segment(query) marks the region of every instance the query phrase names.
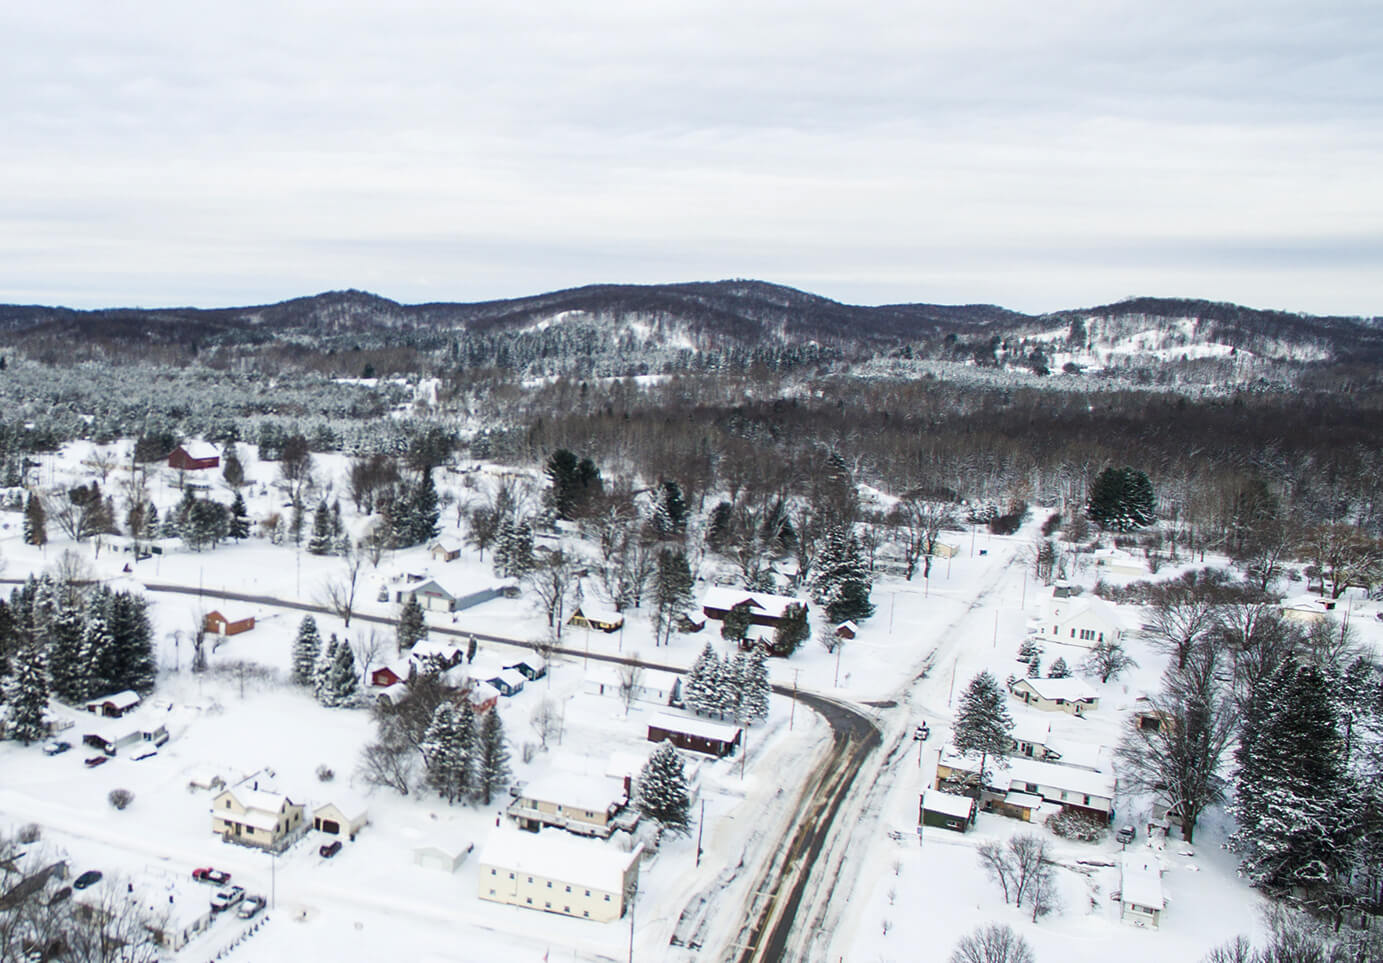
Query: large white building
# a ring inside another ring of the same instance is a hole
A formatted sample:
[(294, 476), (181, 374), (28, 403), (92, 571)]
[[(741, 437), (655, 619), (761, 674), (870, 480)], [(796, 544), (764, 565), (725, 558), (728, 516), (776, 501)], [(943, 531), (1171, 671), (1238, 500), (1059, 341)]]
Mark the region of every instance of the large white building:
[(1125, 629), (1124, 620), (1115, 606), (1101, 599), (1088, 597), (1054, 598), (1048, 600), (1046, 611), (1037, 624), (1036, 638), (1043, 643), (1058, 643), (1093, 649), (1100, 642), (1122, 642)]
[(478, 895), (482, 899), (574, 917), (606, 922), (618, 919), (624, 914), (626, 900), (636, 889), (642, 845), (627, 853), (613, 845), (576, 839), (564, 833), (550, 832), (531, 833), (518, 830), (498, 829), (492, 832), (478, 856)]

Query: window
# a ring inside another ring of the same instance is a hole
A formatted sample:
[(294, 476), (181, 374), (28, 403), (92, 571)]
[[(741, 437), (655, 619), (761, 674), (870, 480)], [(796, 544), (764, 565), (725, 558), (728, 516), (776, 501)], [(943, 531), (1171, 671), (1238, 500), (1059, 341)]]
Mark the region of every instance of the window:
[(532, 875), (527, 878), (527, 882), (531, 885), (534, 881)]
[(1025, 791), (1034, 794), (1038, 792), (1038, 786), (1035, 784), (1029, 782), (1025, 784)]
[(528, 905), (532, 905), (532, 899), (533, 898), (530, 897), (526, 898), (526, 904)]
[(588, 899), (591, 895), (590, 889), (586, 889), (584, 894)]
[(583, 917), (588, 918), (590, 917), (589, 911), (583, 911)]
[(497, 870), (493, 868), (491, 870), (491, 875), (493, 876), (497, 875)]
[(508, 875), (508, 879), (512, 880), (515, 878), (515, 874), (511, 872)]
[(1083, 798), (1084, 800), (1084, 804), (1088, 806), (1090, 803), (1090, 797), (1087, 793)]
[(547, 888), (552, 888), (553, 883), (549, 880), (546, 884)]
[(564, 888), (566, 893), (571, 893), (572, 889), (570, 885), (568, 885)]
[(546, 909), (550, 909), (553, 907), (552, 906), (551, 902), (545, 902), (544, 904), (544, 908)]
[(489, 890), (489, 895), (491, 896), (495, 896), (496, 894), (496, 890), (492, 889)]
[(571, 910), (569, 905), (563, 907), (563, 912), (569, 914), (570, 914)]
[(605, 902), (609, 902), (611, 898), (609, 893), (605, 894), (604, 895), (604, 900)]

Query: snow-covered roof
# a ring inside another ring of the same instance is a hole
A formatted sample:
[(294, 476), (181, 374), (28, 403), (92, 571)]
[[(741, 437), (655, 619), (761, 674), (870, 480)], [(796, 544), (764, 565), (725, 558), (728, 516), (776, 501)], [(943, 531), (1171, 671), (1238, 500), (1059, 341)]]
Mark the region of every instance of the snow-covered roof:
[(521, 793), (521, 798), (557, 804), (570, 808), (602, 812), (625, 801), (623, 782), (602, 775), (549, 771), (529, 781)]
[(782, 616), (789, 605), (806, 605), (805, 601), (797, 598), (750, 591), (741, 589), (717, 586), (709, 588), (703, 598), (703, 607), (711, 609), (728, 611), (739, 603), (748, 601), (753, 609), (762, 614), (773, 617)]
[(1103, 771), (1109, 768), (1108, 752), (1105, 747), (1097, 744), (1069, 741), (1065, 739), (1057, 739), (1047, 743), (1048, 751), (1056, 753), (1056, 758), (1047, 761), (1059, 761), (1060, 765), (1096, 771)]
[(415, 846), (413, 850), (415, 854), (434, 852), (441, 854), (454, 861), (471, 850), (473, 844), (467, 839), (458, 835), (453, 838), (440, 838)]
[(312, 807), (315, 813), (320, 813), (322, 809), (330, 807), (335, 809), (349, 822), (357, 822), (365, 819), (368, 815), (368, 807), (364, 800), (354, 796), (334, 796), (328, 801)]
[(859, 627), (853, 620), (846, 620), (836, 626), (836, 630), (846, 629), (853, 632), (858, 632)]
[(953, 794), (934, 789), (927, 789), (923, 794), (922, 804), (925, 810), (939, 813), (960, 818), (969, 818), (976, 802), (970, 797)]
[(572, 617), (581, 616), (589, 621), (610, 624), (623, 623), (624, 615), (613, 610), (583, 602), (577, 609)]
[(656, 713), (648, 719), (648, 726), (673, 732), (677, 732), (725, 742), (733, 742), (741, 731), (739, 727), (691, 716), (684, 716), (667, 713)]
[(456, 538), (444, 536), (435, 540), (430, 547), (430, 549), (440, 548), (449, 553), (461, 552), (462, 544), (460, 540)]
[[(1111, 773), (1093, 771), (1015, 755), (1009, 757), (1004, 763), (992, 764), (989, 783), (994, 786), (1034, 784), (1112, 800), (1115, 788), (1115, 778)], [(978, 769), (979, 758), (966, 758), (949, 746), (942, 754), (941, 763), (954, 769), (973, 773)]]
[[(662, 670), (644, 668), (638, 674), (635, 687), (647, 691), (670, 692), (675, 686), (680, 677), (678, 673)], [(599, 664), (588, 669), (586, 673), (587, 680), (601, 684), (617, 686), (622, 684), (620, 669), (608, 664)]]
[(1004, 794), (1004, 801), (1011, 805), (1033, 809), (1040, 807), (1044, 801), (1043, 797), (1039, 795), (1020, 791), (1014, 791), (1010, 790)]
[(598, 842), (582, 840), (560, 831), (530, 833), (522, 830), (501, 828), (491, 832), (480, 852), (479, 860), (481, 864), (515, 871), (616, 894), (621, 892), (626, 871), (641, 857), (642, 845), (631, 852), (625, 852), (614, 846)]
[(237, 814), (224, 809), (218, 809), (213, 806), (210, 811), (212, 815), (228, 822), (236, 822), (269, 832), (277, 832), (279, 828), (279, 814), (257, 808), (249, 808), (243, 813)]
[(278, 792), (239, 785), (228, 790), (241, 805), (248, 809), (253, 809), (278, 814), (288, 805), (292, 805), (291, 800), (284, 794)]
[(420, 583), (410, 587), (404, 590), (415, 595), (421, 594), (426, 595), (436, 595), (449, 599), (455, 599), (454, 595), (442, 586), (434, 579), (428, 579)]
[(1125, 903), (1157, 910), (1165, 908), (1161, 877), (1161, 868), (1157, 858), (1152, 852), (1124, 852), (1121, 861), (1121, 900)]
[(414, 644), (410, 652), (410, 658), (420, 660), (434, 655), (447, 660), (455, 659), (465, 654), (462, 647), (454, 643), (429, 638), (420, 640)]
[(1117, 606), (1103, 599), (1092, 596), (1075, 596), (1066, 598), (1054, 597), (1047, 600), (1047, 617), (1049, 621), (1064, 623), (1077, 618), (1090, 616), (1116, 628), (1125, 629), (1136, 627), (1136, 623)]
[(1280, 607), (1285, 611), (1323, 615), (1334, 610), (1335, 602), (1308, 595), (1283, 600)]
[(496, 679), (515, 689), (522, 688), (527, 680), (523, 675), (516, 670), (508, 669), (504, 669), (486, 681), (494, 682)]
[(637, 778), (650, 757), (647, 751), (642, 753), (625, 751), (616, 751), (611, 754), (606, 767), (605, 776), (621, 780), (626, 776)]
[(1018, 680), (1015, 684), (1015, 688), (1025, 683), (1041, 698), (1047, 700), (1064, 700), (1068, 702), (1097, 699), (1098, 695), (1092, 687), (1082, 679), (1071, 677), (1053, 679), (1049, 678), (1030, 677)]
[(1036, 717), (1029, 713), (1018, 713), (1014, 719), (1014, 726), (1011, 732), (1014, 739), (1021, 743), (1025, 742), (1037, 745), (1046, 745), (1050, 737), (1050, 722)]
[(495, 699), (498, 699), (501, 694), (498, 689), (486, 682), (477, 682), (470, 688), (469, 697), (473, 705), (480, 705)]
[(396, 706), (406, 698), (409, 694), (409, 688), (406, 682), (401, 681), (380, 689), (374, 696), (378, 699), (385, 699), (391, 705)]
[(86, 706), (103, 706), (108, 703), (120, 709), (128, 709), (138, 705), (141, 701), (140, 695), (131, 690), (126, 690), (93, 699), (85, 703)]
[(213, 445), (203, 441), (187, 441), (180, 446), (188, 456), (194, 459), (218, 458), (221, 452)]

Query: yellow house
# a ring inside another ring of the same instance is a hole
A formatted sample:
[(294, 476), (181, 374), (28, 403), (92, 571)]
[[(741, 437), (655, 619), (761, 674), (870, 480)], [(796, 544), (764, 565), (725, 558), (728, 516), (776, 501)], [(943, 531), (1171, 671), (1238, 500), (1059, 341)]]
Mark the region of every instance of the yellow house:
[(239, 785), (222, 791), (214, 799), (211, 811), (213, 832), (221, 836), (224, 841), (269, 850), (279, 850), (290, 843), (305, 830), (304, 807), (281, 793), (260, 789), (257, 782), (251, 786)]
[(621, 918), (627, 901), (636, 888), (642, 845), (629, 852), (601, 842), (579, 840), (564, 833), (545, 832), (534, 834), (517, 830), (499, 829), (492, 832), (478, 859), (478, 895), (482, 899), (563, 915), (606, 922)]

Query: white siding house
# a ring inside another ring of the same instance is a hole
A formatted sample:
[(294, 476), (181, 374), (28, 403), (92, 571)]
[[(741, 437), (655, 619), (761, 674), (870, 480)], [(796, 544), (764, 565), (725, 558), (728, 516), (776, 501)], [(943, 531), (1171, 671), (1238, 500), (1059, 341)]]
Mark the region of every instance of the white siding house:
[(1124, 634), (1124, 620), (1115, 607), (1102, 599), (1086, 597), (1054, 598), (1048, 600), (1046, 612), (1038, 622), (1036, 636), (1039, 641), (1072, 645), (1091, 649), (1101, 642), (1121, 642)]
[(582, 840), (552, 832), (535, 834), (514, 830), (493, 830), (478, 856), (478, 895), (482, 899), (574, 917), (606, 922), (618, 919), (624, 914), (626, 896), (637, 883), (642, 845), (628, 853), (604, 843)]

